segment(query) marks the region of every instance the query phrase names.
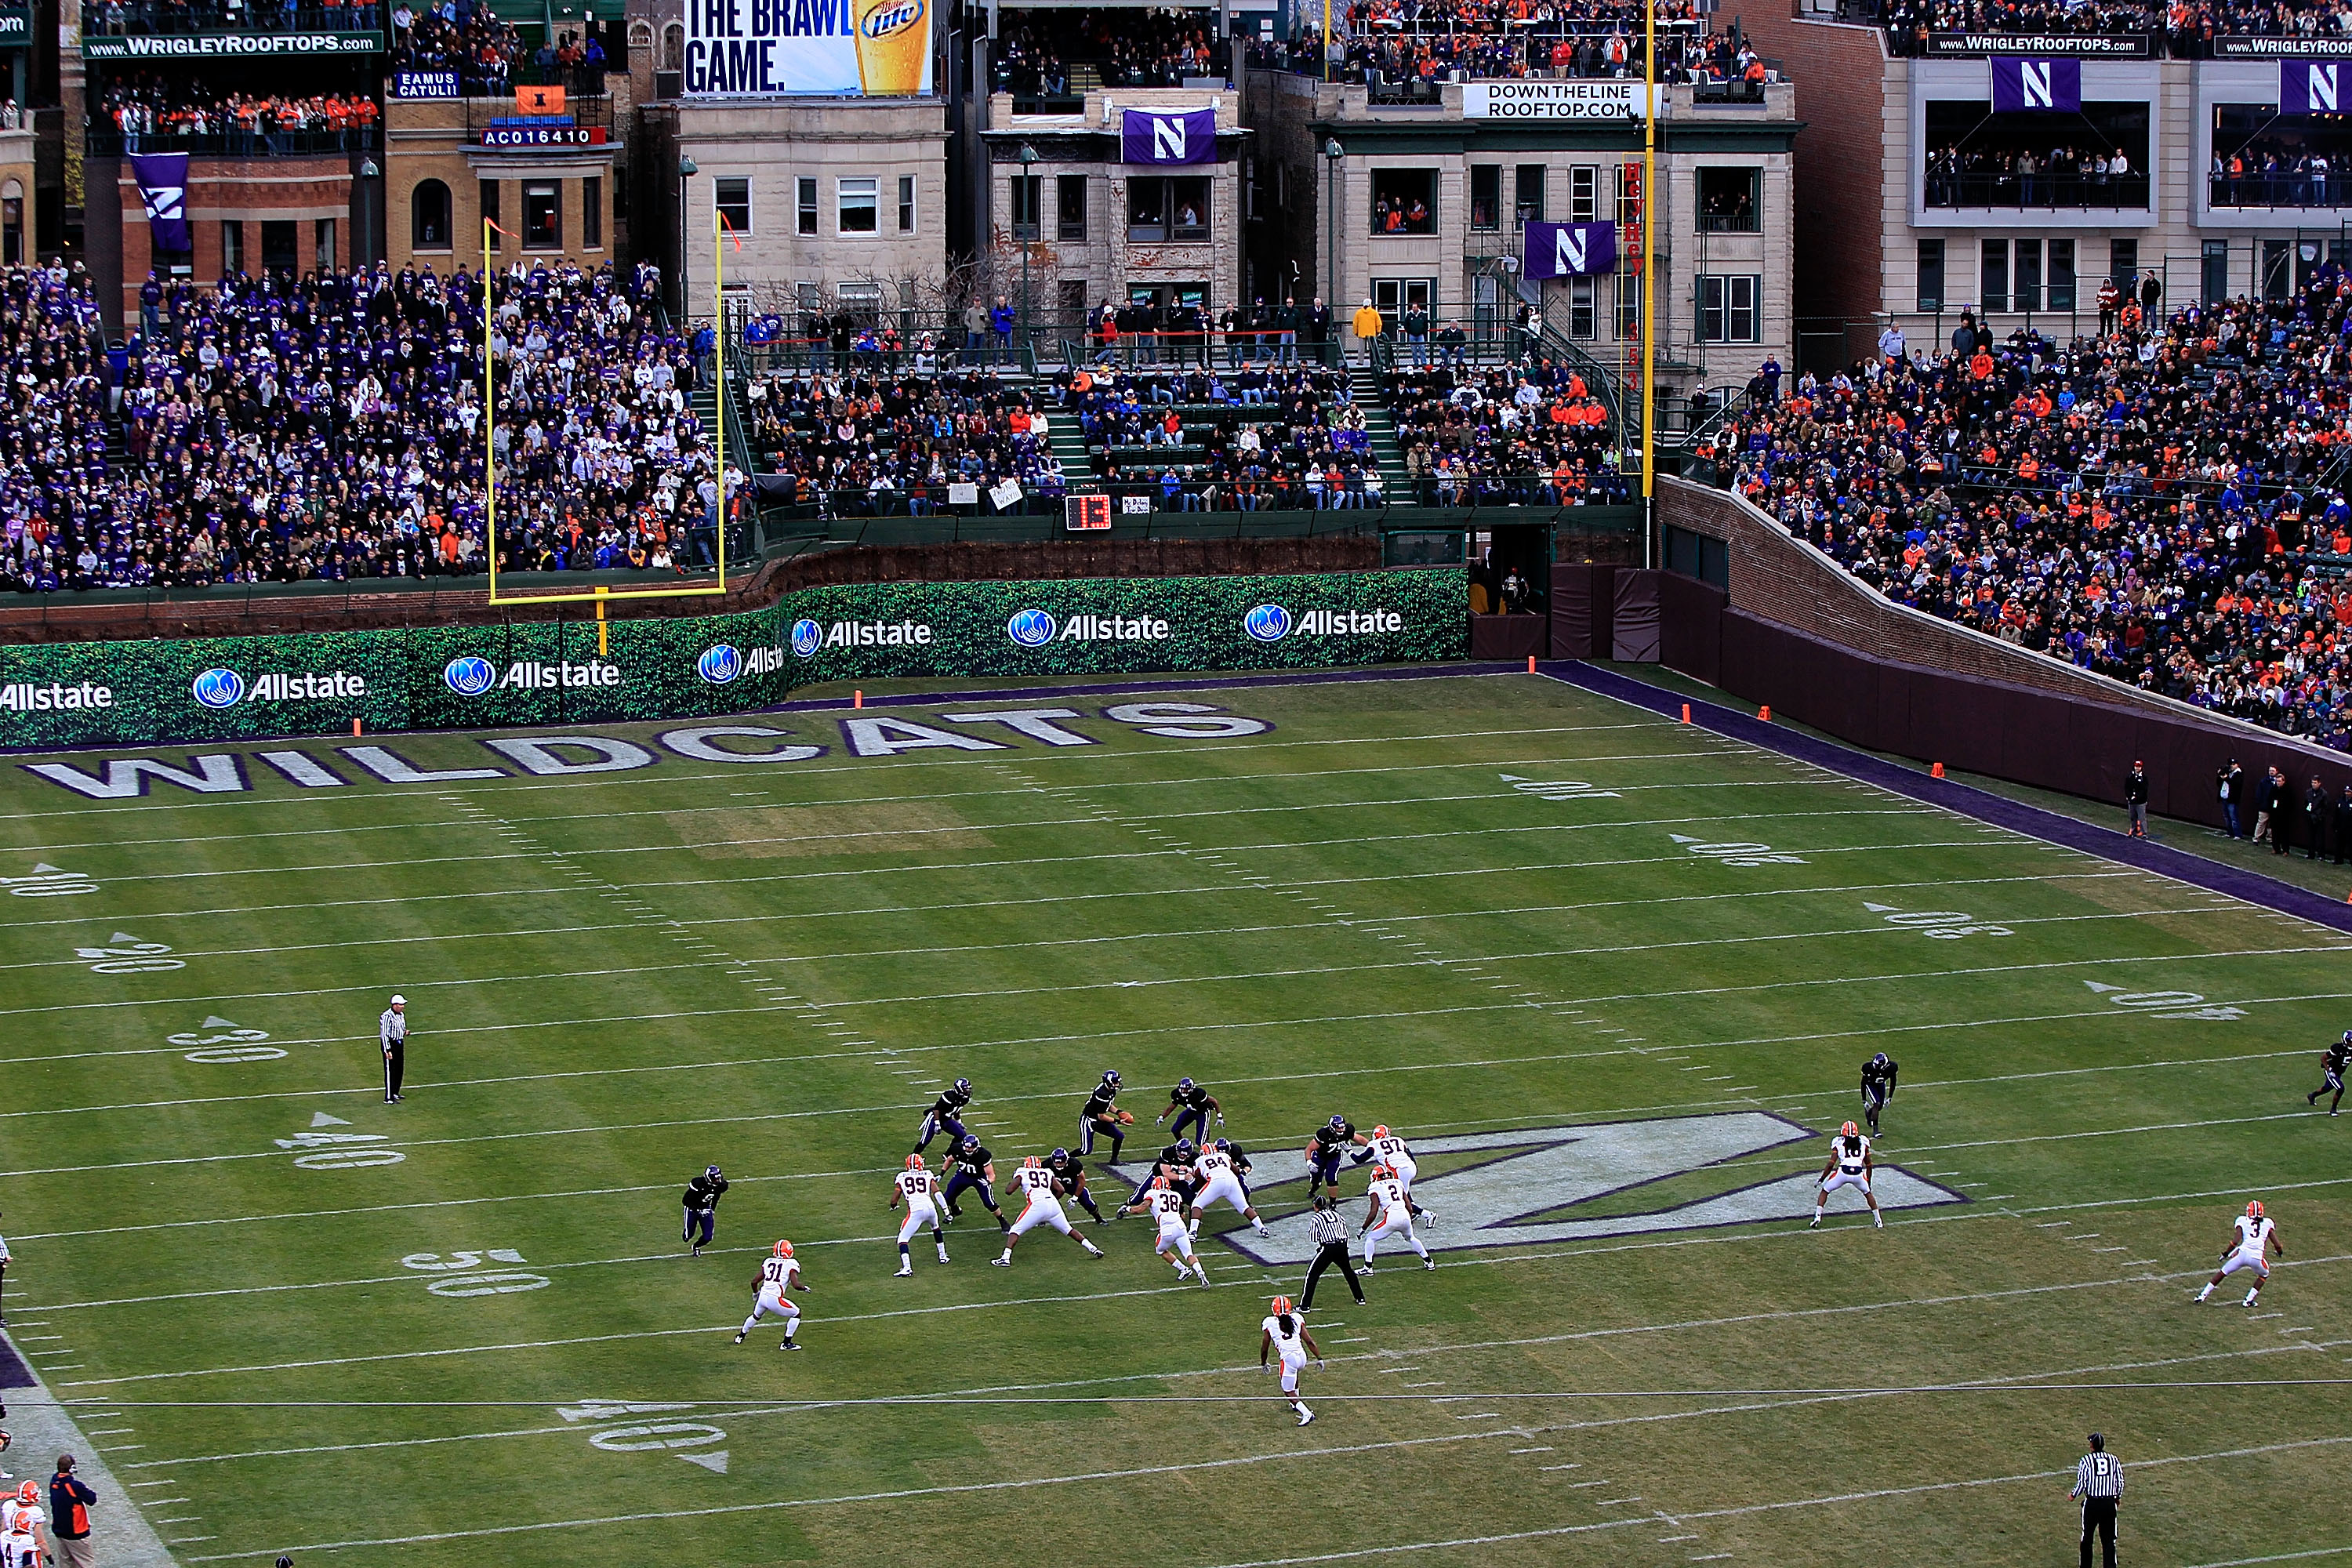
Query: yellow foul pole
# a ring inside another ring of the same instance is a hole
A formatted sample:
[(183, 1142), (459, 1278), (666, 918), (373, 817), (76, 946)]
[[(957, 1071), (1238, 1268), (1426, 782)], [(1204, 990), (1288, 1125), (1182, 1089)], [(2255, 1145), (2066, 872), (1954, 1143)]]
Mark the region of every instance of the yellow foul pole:
[(492, 345), (494, 318), (491, 276), (491, 221), (486, 215), (483, 219), (483, 267), (480, 280), (484, 338), (483, 384), (483, 422), (485, 437), (486, 532), (489, 575), (489, 597), (497, 599), (498, 549), (496, 532), (495, 464), (495, 414)]
[(1641, 241), (1642, 466), (1645, 567), (1654, 565), (1654, 259), (1658, 249), (1651, 211), (1655, 191), (1658, 112), (1656, 59), (1656, 0), (1644, 0), (1645, 34), (1643, 105), (1644, 139), (1642, 195), (1639, 209), (1642, 225)]
[(717, 546), (719, 590), (723, 594), (726, 583), (726, 542), (729, 499), (727, 489), (728, 462), (725, 437), (725, 412), (728, 400), (724, 367), (725, 313), (724, 310), (723, 265), (727, 220), (714, 202), (714, 419), (717, 461)]

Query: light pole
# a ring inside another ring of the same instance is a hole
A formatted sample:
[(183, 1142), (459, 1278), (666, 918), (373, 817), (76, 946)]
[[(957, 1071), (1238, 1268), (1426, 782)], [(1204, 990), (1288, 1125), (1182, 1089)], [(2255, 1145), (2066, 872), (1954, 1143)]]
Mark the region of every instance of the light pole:
[(357, 249), (353, 258), (355, 270), (367, 267), (373, 261), (371, 241), (373, 226), (373, 182), (380, 176), (381, 169), (372, 157), (362, 161), (358, 172), (360, 182), (358, 208), (360, 223)]
[(1021, 341), (1024, 352), (1030, 347), (1032, 341), (1030, 277), (1030, 254), (1032, 246), (1042, 238), (1042, 204), (1031, 170), (1040, 157), (1034, 145), (1024, 142), (1016, 151), (1016, 160), (1022, 171), (1020, 190), (1022, 197), (1031, 208), (1032, 226), (1030, 237), (1024, 239), (1017, 219), (1013, 226), (1015, 238), (1021, 245), (1023, 267), (1022, 272)]
[[(1345, 291), (1340, 289), (1337, 264), (1337, 254), (1339, 219), (1337, 192), (1337, 176), (1344, 151), (1336, 139), (1328, 139), (1322, 150), (1327, 162), (1327, 206), (1328, 210), (1326, 288), (1336, 311), (1344, 309)], [(1371, 351), (1366, 347), (1368, 363)], [(1345, 359), (1344, 348), (1340, 358)]]
[(688, 288), (688, 276), (691, 241), (688, 214), (688, 180), (698, 172), (698, 165), (691, 156), (681, 154), (677, 162), (679, 193), (680, 240), (678, 277), (679, 317), (682, 325), (688, 324), (690, 312), (690, 293)]

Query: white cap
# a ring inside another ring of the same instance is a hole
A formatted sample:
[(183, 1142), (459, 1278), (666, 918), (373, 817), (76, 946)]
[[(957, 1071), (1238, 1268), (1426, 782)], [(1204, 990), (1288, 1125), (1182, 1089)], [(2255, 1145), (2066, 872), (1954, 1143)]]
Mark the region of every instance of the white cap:
[(405, 998), (398, 994), (394, 994), (391, 998), (392, 1005), (404, 1005)]

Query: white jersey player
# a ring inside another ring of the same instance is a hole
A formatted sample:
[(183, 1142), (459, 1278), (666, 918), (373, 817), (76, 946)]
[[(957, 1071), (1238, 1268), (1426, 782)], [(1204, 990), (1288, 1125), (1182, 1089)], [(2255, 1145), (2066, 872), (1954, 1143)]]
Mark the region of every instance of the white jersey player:
[(1158, 1233), (1154, 1245), (1154, 1253), (1169, 1258), (1181, 1279), (1188, 1272), (1187, 1264), (1204, 1288), (1211, 1283), (1204, 1268), (1194, 1253), (1186, 1222), (1186, 1205), (1181, 1192), (1165, 1176), (1156, 1176), (1141, 1198), (1118, 1210), (1118, 1215), (1148, 1211), (1157, 1222)]
[(45, 1554), (41, 1532), (45, 1518), (39, 1507), (39, 1488), (37, 1482), (26, 1480), (0, 1504), (0, 1568), (39, 1568)]
[(1314, 1414), (1298, 1394), (1298, 1376), (1310, 1354), (1321, 1368), (1323, 1354), (1286, 1296), (1277, 1296), (1271, 1300), (1271, 1313), (1262, 1321), (1261, 1370), (1268, 1370), (1270, 1357), (1277, 1357), (1280, 1385), (1287, 1403), (1297, 1413), (1301, 1426), (1314, 1420)]
[(781, 1239), (775, 1243), (770, 1258), (762, 1261), (755, 1280), (756, 1296), (753, 1310), (732, 1342), (740, 1346), (763, 1315), (772, 1313), (784, 1318), (785, 1334), (778, 1348), (785, 1352), (803, 1349), (794, 1339), (802, 1310), (784, 1294), (787, 1289), (805, 1291), (808, 1288), (801, 1276), (792, 1242)]
[(1053, 1228), (1076, 1242), (1090, 1257), (1099, 1258), (1105, 1254), (1074, 1228), (1060, 1204), (1064, 1192), (1059, 1182), (1040, 1156), (1027, 1156), (1015, 1174), (1014, 1188), (1026, 1205), (1006, 1231), (1003, 1254), (992, 1262), (998, 1267), (1010, 1267), (1014, 1245), (1028, 1229), (1042, 1225)]
[(2242, 1306), (2252, 1307), (2271, 1271), (2267, 1255), (2274, 1251), (2284, 1260), (2284, 1248), (2278, 1238), (2276, 1223), (2266, 1215), (2263, 1205), (2259, 1200), (2249, 1203), (2243, 1215), (2235, 1219), (2233, 1237), (2219, 1268), (2195, 1298), (2200, 1302), (2208, 1299), (2228, 1275), (2248, 1268), (2255, 1271), (2255, 1281), (2242, 1301)]
[(1230, 1140), (1221, 1138), (1194, 1160), (1192, 1169), (1196, 1185), (1189, 1233), (1196, 1237), (1206, 1210), (1213, 1202), (1224, 1201), (1252, 1223), (1259, 1236), (1268, 1235), (1267, 1228), (1250, 1201), (1236, 1167)]
[(1874, 1217), (1874, 1225), (1883, 1228), (1884, 1219), (1872, 1187), (1874, 1163), (1869, 1138), (1860, 1132), (1856, 1123), (1848, 1120), (1832, 1141), (1832, 1149), (1821, 1173), (1815, 1209), (1810, 1227), (1820, 1226), (1829, 1195), (1844, 1185), (1858, 1185)]
[(1369, 1137), (1359, 1134), (1357, 1141), (1364, 1146), (1370, 1158), (1375, 1165), (1386, 1166), (1402, 1184), (1406, 1191), (1410, 1212), (1418, 1226), (1433, 1226), (1433, 1217), (1430, 1212), (1411, 1199), (1412, 1185), (1417, 1174), (1417, 1163), (1408, 1144), (1385, 1125), (1376, 1125)]
[(897, 1236), (900, 1265), (894, 1277), (909, 1277), (912, 1272), (909, 1242), (918, 1231), (929, 1225), (935, 1245), (940, 1264), (950, 1263), (942, 1229), (946, 1218), (938, 1177), (928, 1170), (923, 1154), (911, 1152), (907, 1158), (904, 1170), (894, 1180), (890, 1207), (894, 1212), (903, 1202), (908, 1211)]
[(1370, 1274), (1378, 1243), (1383, 1237), (1399, 1235), (1423, 1260), (1426, 1268), (1436, 1268), (1425, 1247), (1414, 1233), (1412, 1206), (1403, 1182), (1385, 1165), (1375, 1165), (1365, 1217), (1359, 1233), (1363, 1239), (1364, 1273)]

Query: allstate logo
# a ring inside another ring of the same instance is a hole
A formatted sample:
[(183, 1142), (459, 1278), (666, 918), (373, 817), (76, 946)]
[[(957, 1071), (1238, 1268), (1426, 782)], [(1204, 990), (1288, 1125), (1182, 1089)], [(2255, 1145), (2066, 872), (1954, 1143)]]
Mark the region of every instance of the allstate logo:
[(791, 630), (790, 646), (796, 656), (804, 658), (812, 657), (818, 652), (823, 641), (823, 632), (819, 624), (812, 619), (803, 618), (795, 621)]
[(1057, 624), (1051, 613), (1032, 608), (1022, 610), (1012, 616), (1007, 625), (1008, 637), (1018, 646), (1028, 648), (1041, 647), (1053, 640), (1057, 629)]
[(203, 672), (192, 683), (192, 694), (198, 703), (209, 709), (220, 710), (233, 707), (243, 698), (247, 689), (245, 680), (237, 672), (225, 668), (215, 668)]
[(738, 649), (728, 644), (719, 644), (708, 648), (700, 656), (696, 666), (698, 676), (709, 684), (724, 685), (735, 680), (742, 672), (743, 663)]
[(1285, 607), (1276, 604), (1264, 604), (1251, 609), (1244, 616), (1244, 628), (1248, 636), (1257, 641), (1270, 643), (1282, 639), (1291, 628), (1291, 617)]
[(454, 692), (462, 696), (478, 696), (491, 689), (497, 679), (495, 668), (488, 660), (477, 656), (461, 656), (449, 661), (444, 671), (445, 684)]

